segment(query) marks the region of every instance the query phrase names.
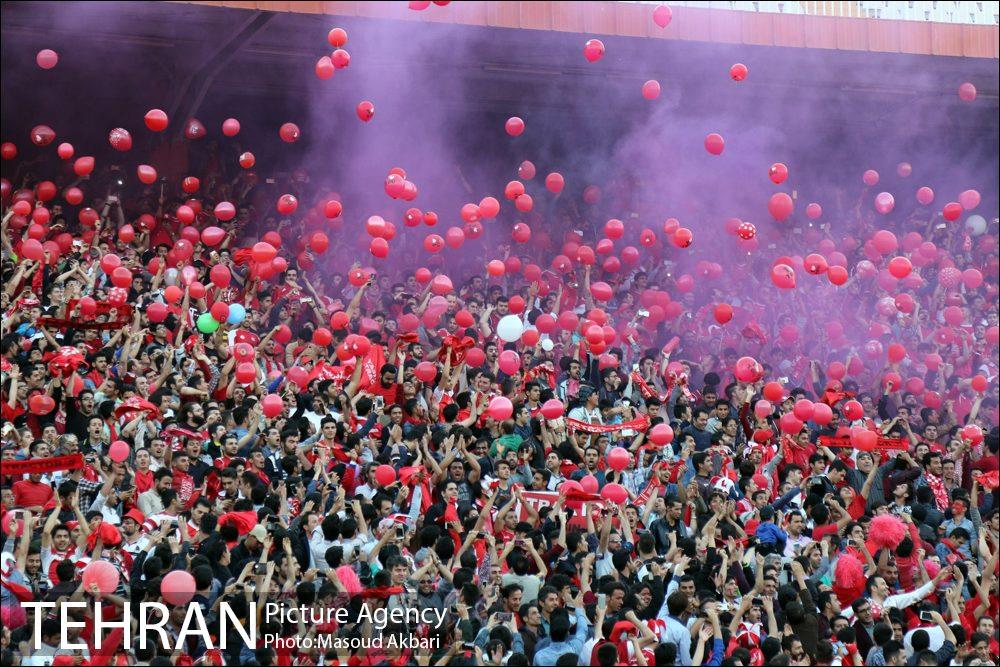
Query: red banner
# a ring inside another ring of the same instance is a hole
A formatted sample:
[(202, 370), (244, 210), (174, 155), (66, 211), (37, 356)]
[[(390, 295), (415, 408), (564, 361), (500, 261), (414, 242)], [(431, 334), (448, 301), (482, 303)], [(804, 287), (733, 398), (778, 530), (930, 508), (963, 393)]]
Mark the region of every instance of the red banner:
[(83, 454), (78, 453), (70, 455), (18, 461), (3, 461), (0, 465), (0, 474), (7, 475), (42, 474), (62, 470), (72, 470), (84, 467)]
[[(95, 315), (110, 315), (111, 310), (115, 310), (118, 319), (100, 323), (95, 320), (85, 321), (78, 319), (67, 319), (52, 317), (39, 317), (38, 323), (50, 328), (61, 329), (67, 328), (97, 330), (106, 330), (119, 329), (130, 323), (132, 317), (133, 307), (128, 304), (115, 306), (106, 301), (97, 301)], [(69, 300), (66, 312), (72, 313), (77, 304), (78, 300)]]
[(603, 425), (605, 424), (592, 424), (578, 420), (567, 418), (566, 423), (569, 430), (574, 431), (580, 431), (586, 433), (609, 433), (617, 431), (625, 430), (646, 431), (649, 427), (649, 419), (644, 415), (630, 421), (617, 424)]
[[(591, 494), (584, 494), (587, 500), (578, 500), (568, 499), (565, 504), (566, 508), (574, 510), (574, 514), (568, 523), (569, 527), (587, 528), (586, 516), (595, 513), (604, 507), (605, 501), (598, 496)], [(560, 493), (555, 491), (525, 491), (521, 493), (525, 504), (519, 504), (516, 509), (520, 521), (526, 521), (528, 517), (526, 505), (530, 505), (536, 512), (542, 508), (554, 506), (560, 497)]]
[[(879, 436), (876, 444), (873, 450), (884, 451), (904, 451), (909, 448), (909, 444), (908, 440), (901, 438), (890, 438)], [(834, 448), (855, 448), (851, 441), (851, 437), (820, 436), (818, 440), (821, 445)]]

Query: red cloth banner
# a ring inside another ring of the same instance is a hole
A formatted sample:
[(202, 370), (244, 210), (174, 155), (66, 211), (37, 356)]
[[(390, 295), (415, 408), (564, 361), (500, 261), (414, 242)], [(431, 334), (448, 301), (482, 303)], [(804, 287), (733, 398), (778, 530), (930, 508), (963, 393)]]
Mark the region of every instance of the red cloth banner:
[(75, 470), (84, 466), (83, 454), (77, 454), (19, 461), (5, 461), (0, 464), (0, 474), (7, 475), (42, 474), (50, 472), (65, 470)]
[(624, 430), (646, 431), (649, 427), (649, 419), (644, 415), (630, 421), (617, 424), (603, 425), (605, 424), (591, 424), (578, 420), (568, 418), (565, 420), (570, 431), (580, 431), (586, 433), (607, 433)]
[[(568, 523), (568, 527), (578, 527), (586, 529), (587, 525), (586, 516), (595, 513), (605, 506), (606, 501), (594, 494), (576, 493), (570, 493), (565, 503), (565, 508), (574, 510), (574, 515)], [(520, 521), (526, 521), (528, 517), (526, 505), (530, 505), (536, 512), (545, 507), (553, 507), (560, 497), (560, 493), (555, 491), (525, 491), (521, 494), (525, 502), (518, 505), (516, 509)]]
[[(880, 451), (904, 451), (908, 449), (909, 445), (908, 440), (901, 438), (887, 438), (880, 435), (874, 449)], [(821, 445), (834, 448), (855, 448), (849, 437), (820, 436), (818, 440)]]
[[(106, 322), (97, 322), (96, 320), (84, 321), (77, 319), (68, 319), (52, 317), (39, 317), (38, 323), (50, 328), (59, 329), (72, 328), (76, 329), (103, 330), (119, 329), (130, 323), (134, 307), (128, 304), (116, 306), (106, 301), (97, 301), (95, 317), (99, 315), (110, 315), (110, 311), (116, 311), (117, 320), (110, 320)], [(72, 312), (79, 300), (69, 300), (66, 312)]]

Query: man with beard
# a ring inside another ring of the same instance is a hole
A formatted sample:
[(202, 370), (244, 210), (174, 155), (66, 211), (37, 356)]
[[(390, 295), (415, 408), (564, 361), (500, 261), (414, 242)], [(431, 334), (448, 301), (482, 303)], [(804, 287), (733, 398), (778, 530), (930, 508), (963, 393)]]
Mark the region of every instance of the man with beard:
[(149, 516), (157, 514), (163, 511), (164, 507), (161, 497), (161, 493), (166, 490), (171, 488), (173, 483), (173, 474), (170, 469), (162, 468), (154, 473), (154, 483), (152, 488), (139, 496), (137, 503), (140, 510), (145, 516)]

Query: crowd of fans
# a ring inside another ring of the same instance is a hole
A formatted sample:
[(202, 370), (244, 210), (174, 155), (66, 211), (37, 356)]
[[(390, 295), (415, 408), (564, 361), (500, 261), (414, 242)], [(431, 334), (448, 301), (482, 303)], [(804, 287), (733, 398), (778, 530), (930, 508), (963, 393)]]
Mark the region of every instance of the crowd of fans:
[[(847, 285), (797, 295), (770, 286), (765, 253), (692, 290), (673, 263), (653, 253), (619, 270), (575, 264), (569, 273), (516, 271), (516, 264), (546, 266), (560, 250), (532, 242), (499, 248), (507, 273), (490, 276), (482, 263), (429, 263), (433, 275), (450, 275), (451, 290), (415, 274), (419, 249), (367, 270), (339, 219), (322, 254), (305, 241), (327, 221), (316, 215), (274, 216), (273, 201), (284, 191), (310, 202), (321, 195), (295, 174), (277, 184), (257, 182), (220, 148), (191, 169), (202, 179), (200, 191), (183, 193), (177, 183), (118, 187), (121, 171), (103, 167), (83, 181), (55, 178), (60, 189), (80, 185), (98, 219), (82, 224), (76, 206), (39, 196), (40, 177), (21, 168), (3, 200), (2, 457), (4, 465), (82, 455), (62, 467), (2, 476), (2, 664), (839, 665), (980, 665), (997, 663), (998, 452), (996, 223), (976, 242), (929, 210), (906, 222), (940, 253), (913, 271), (922, 280), (893, 291), (854, 269)], [(171, 650), (156, 635), (145, 649), (113, 640), (95, 648), (91, 606), (68, 614), (87, 625), (69, 632), (93, 648), (86, 653), (60, 647), (59, 608), (29, 612), (23, 601), (96, 601), (112, 616), (125, 604), (169, 600), (164, 581), (176, 569), (192, 574), (189, 602), (171, 606), (168, 630), (175, 638), (186, 606), (198, 605), (217, 632), (222, 602), (257, 620), (258, 636), (387, 640), (366, 648), (301, 642), (299, 649), (233, 641), (222, 651), (194, 638)], [(268, 600), (320, 610), (398, 608), (439, 609), (441, 624), (270, 621), (263, 609)], [(190, 257), (176, 248), (186, 231), (176, 212), (191, 197), (202, 204), (194, 229), (217, 226), (226, 234), (210, 244), (195, 236)], [(24, 258), (20, 249), (38, 230), (11, 206), (22, 198), (49, 211), (39, 241), (52, 240), (40, 262)], [(547, 220), (548, 236), (593, 245), (603, 231), (568, 214)], [(103, 559), (121, 574), (114, 592), (83, 583), (88, 566)], [(877, 229), (871, 213), (844, 209), (845, 229), (863, 242)], [(939, 280), (944, 267), (978, 268), (986, 279), (975, 287)], [(252, 253), (267, 231), (282, 263), (267, 272)], [(511, 343), (498, 337), (502, 317), (518, 314), (526, 333)], [(649, 316), (666, 292), (682, 307), (672, 317)], [(128, 285), (114, 287), (109, 254), (130, 270)], [(883, 300), (904, 290), (916, 308), (887, 310)], [(218, 201), (235, 202), (236, 217), (226, 222), (211, 214)], [(854, 268), (868, 249), (845, 243), (837, 246)], [(595, 302), (590, 287), (601, 280), (614, 290), (609, 301)], [(734, 321), (720, 324), (712, 305), (734, 303)], [(739, 367), (747, 355), (760, 361), (760, 371), (747, 380)], [(388, 638), (422, 638), (431, 649), (411, 649)], [(603, 342), (586, 335), (592, 322), (605, 326)], [(906, 358), (886, 360), (891, 344), (904, 346)], [(961, 309), (961, 324), (944, 320), (949, 307)], [(858, 432), (877, 432), (874, 446)]]

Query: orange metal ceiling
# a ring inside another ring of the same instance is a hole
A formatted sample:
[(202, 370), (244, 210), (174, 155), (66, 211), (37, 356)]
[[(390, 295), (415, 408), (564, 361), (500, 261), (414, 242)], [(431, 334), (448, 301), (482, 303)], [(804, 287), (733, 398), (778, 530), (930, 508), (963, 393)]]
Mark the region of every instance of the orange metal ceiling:
[(409, 10), (405, 1), (379, 2), (351, 1), (260, 1), (196, 1), (189, 4), (267, 11), (352, 16), (367, 18), (420, 21), (477, 26), (584, 33), (590, 35), (603, 35), (755, 45), (979, 58), (1000, 58), (1000, 29), (996, 26), (963, 25), (927, 22), (763, 13), (672, 6), (673, 20), (666, 29), (660, 29), (650, 18), (656, 5), (618, 2), (586, 2), (467, 0), (440, 7), (434, 5), (423, 11)]

